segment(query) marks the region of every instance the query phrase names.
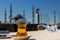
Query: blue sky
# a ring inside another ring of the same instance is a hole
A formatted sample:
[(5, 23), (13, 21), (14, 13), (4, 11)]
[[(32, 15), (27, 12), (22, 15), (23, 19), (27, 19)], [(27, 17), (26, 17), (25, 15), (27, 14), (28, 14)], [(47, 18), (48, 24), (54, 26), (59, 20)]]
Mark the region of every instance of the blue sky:
[[(57, 16), (57, 23), (60, 22), (60, 18), (59, 20), (60, 14), (60, 0), (0, 0), (0, 19), (3, 23), (4, 21), (4, 11), (6, 7), (7, 11), (7, 21), (9, 21), (9, 16), (10, 12), (9, 14), (10, 8), (10, 4), (12, 3), (13, 16), (15, 16), (17, 12), (18, 13), (22, 15), (23, 15), (23, 11), (25, 8), (25, 12), (27, 21), (32, 22), (32, 7), (34, 4), (34, 10), (35, 12), (37, 7), (38, 8), (40, 9), (40, 15), (42, 14), (43, 15), (42, 19), (43, 23), (53, 24), (54, 23), (53, 19), (54, 21), (53, 16), (54, 18), (53, 11), (56, 10)], [(35, 13), (36, 15), (36, 12)], [(42, 17), (40, 17), (40, 18), (41, 18)], [(46, 21), (47, 21), (47, 22), (46, 23)]]

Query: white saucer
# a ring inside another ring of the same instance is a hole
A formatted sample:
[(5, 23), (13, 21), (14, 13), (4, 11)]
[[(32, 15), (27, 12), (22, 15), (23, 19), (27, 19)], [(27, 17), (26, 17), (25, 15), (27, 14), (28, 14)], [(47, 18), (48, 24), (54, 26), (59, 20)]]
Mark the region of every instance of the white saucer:
[(12, 37), (12, 39), (17, 40), (21, 40), (28, 39), (32, 36), (22, 36), (20, 37)]

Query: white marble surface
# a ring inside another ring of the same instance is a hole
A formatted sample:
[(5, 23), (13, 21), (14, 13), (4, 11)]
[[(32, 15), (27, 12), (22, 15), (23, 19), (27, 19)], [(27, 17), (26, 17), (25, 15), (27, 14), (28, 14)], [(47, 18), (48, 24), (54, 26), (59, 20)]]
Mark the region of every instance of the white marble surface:
[[(51, 32), (47, 30), (41, 30), (43, 31), (40, 30), (38, 31), (32, 31), (28, 32), (28, 35), (31, 35), (31, 38), (29, 39), (41, 40), (60, 40), (60, 30), (58, 30), (55, 32)], [(11, 32), (10, 35), (12, 35), (16, 34), (16, 32)], [(14, 40), (10, 38), (11, 39), (0, 39), (1, 40)]]

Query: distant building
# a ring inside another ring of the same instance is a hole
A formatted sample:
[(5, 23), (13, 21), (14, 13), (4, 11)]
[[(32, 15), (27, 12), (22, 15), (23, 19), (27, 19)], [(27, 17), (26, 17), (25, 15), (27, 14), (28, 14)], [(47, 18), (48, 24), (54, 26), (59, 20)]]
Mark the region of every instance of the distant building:
[(22, 15), (18, 14), (15, 14), (17, 15), (11, 18), (11, 19), (15, 21), (15, 22), (19, 19), (23, 18)]

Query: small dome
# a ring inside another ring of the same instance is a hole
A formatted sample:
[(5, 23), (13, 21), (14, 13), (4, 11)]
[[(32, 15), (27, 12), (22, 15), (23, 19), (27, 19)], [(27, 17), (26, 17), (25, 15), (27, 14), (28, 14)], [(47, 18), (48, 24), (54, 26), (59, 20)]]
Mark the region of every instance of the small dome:
[(26, 19), (24, 18), (20, 18), (22, 19), (17, 20), (17, 22), (26, 22)]

